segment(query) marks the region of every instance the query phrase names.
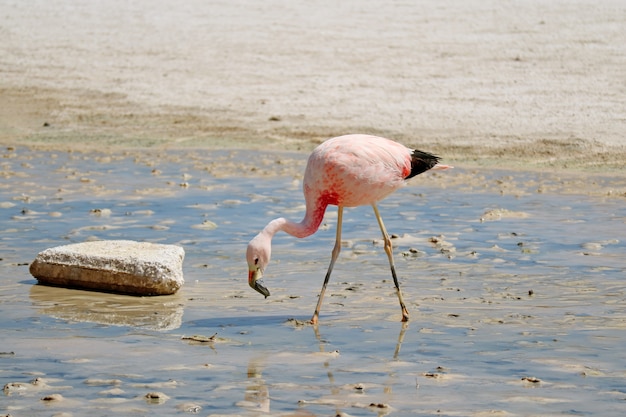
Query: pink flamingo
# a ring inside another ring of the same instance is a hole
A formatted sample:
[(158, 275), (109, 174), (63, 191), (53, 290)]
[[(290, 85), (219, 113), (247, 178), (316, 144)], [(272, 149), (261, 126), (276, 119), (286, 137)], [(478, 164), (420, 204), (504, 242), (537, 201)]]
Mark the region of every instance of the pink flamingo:
[(247, 250), (247, 260), (249, 271), (248, 283), (251, 287), (266, 297), (270, 295), (261, 278), (265, 269), (269, 263), (271, 254), (271, 240), (278, 231), (283, 231), (298, 238), (310, 236), (318, 230), (328, 205), (338, 205), (336, 238), (330, 262), (311, 322), (317, 324), (323, 297), (334, 265), (340, 251), (343, 208), (371, 204), (384, 238), (384, 248), (388, 258), (397, 294), (402, 312), (402, 321), (408, 321), (409, 315), (402, 296), (395, 269), (392, 250), (392, 244), (376, 204), (397, 189), (404, 185), (406, 180), (428, 170), (446, 169), (450, 166), (438, 164), (439, 158), (429, 153), (410, 149), (394, 141), (380, 137), (358, 134), (334, 137), (324, 142), (313, 151), (308, 160), (303, 182), (303, 190), (306, 203), (306, 213), (304, 219), (299, 223), (280, 218), (270, 221), (263, 230), (250, 241)]

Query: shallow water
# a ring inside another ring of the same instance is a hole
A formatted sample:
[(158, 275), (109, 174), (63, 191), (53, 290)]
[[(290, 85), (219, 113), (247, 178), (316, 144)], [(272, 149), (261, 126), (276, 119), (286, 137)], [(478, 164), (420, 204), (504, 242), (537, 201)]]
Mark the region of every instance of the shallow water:
[[(0, 348), (0, 382), (9, 385), (0, 399), (0, 411), (16, 416), (85, 415), (337, 415), (419, 415), (423, 416), (512, 415), (622, 416), (626, 407), (626, 330), (624, 237), (626, 217), (624, 199), (557, 195), (533, 192), (540, 180), (532, 173), (487, 172), (479, 181), (492, 182), (506, 174), (533, 186), (502, 194), (463, 184), (443, 188), (424, 175), (380, 204), (387, 229), (394, 235), (396, 265), (412, 320), (403, 326), (379, 232), (371, 208), (345, 209), (342, 252), (329, 286), (318, 329), (298, 324), (311, 316), (334, 242), (335, 209), (328, 212), (320, 232), (302, 241), (283, 234), (274, 238), (273, 257), (264, 280), (273, 295), (266, 300), (247, 286), (244, 254), (247, 241), (275, 216), (300, 219), (304, 211), (299, 180), (281, 174), (281, 166), (272, 155), (261, 155), (267, 167), (279, 175), (240, 171), (259, 158), (259, 154), (219, 152), (194, 160), (187, 154), (168, 153), (167, 157), (36, 152), (19, 149), (2, 159), (0, 191), (0, 321), (3, 336)], [(44, 248), (91, 239), (131, 239), (182, 245), (185, 249), (185, 286), (174, 296), (142, 298), (39, 286), (28, 272), (28, 264)], [(182, 337), (216, 335), (213, 342), (200, 343)], [(144, 398), (151, 391), (167, 395), (163, 402)], [(446, 173), (451, 180), (465, 172), (460, 168)], [(41, 399), (52, 394), (62, 394), (60, 402)], [(294, 164), (303, 163), (303, 157), (293, 156)]]

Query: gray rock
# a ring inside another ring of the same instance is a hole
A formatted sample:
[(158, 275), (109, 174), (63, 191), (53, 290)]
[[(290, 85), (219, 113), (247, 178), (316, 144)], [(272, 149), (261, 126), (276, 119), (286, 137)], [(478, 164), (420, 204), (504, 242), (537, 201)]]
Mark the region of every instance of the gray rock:
[(30, 267), (30, 272), (41, 284), (137, 295), (165, 295), (175, 293), (184, 283), (182, 268), (184, 250), (181, 246), (122, 240), (107, 240), (65, 245), (47, 249), (39, 253)]

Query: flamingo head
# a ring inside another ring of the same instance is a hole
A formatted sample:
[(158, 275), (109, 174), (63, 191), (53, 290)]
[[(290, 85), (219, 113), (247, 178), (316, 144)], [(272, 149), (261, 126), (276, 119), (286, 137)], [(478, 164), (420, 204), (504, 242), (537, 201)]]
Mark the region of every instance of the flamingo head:
[(263, 236), (264, 235), (260, 234), (251, 240), (248, 246), (246, 256), (249, 270), (248, 281), (249, 285), (255, 290), (263, 295), (267, 298), (270, 294), (269, 290), (265, 287), (262, 279), (264, 270), (269, 263), (271, 254), (271, 241)]

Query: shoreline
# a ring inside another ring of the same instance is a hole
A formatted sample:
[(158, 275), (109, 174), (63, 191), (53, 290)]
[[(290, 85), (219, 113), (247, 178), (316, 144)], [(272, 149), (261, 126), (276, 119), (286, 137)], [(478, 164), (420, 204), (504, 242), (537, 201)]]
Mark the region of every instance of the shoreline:
[[(195, 178), (209, 177), (218, 178), (257, 178), (260, 182), (279, 177), (286, 178), (288, 182), (302, 180), (308, 153), (302, 150), (234, 148), (216, 147), (167, 147), (161, 146), (139, 147), (102, 146), (98, 148), (63, 144), (31, 144), (9, 145), (0, 151), (0, 156), (5, 162), (0, 167), (0, 176), (6, 179), (8, 188), (12, 178), (19, 180), (21, 171), (38, 164), (44, 159), (59, 153), (67, 153), (70, 159), (93, 160), (93, 173), (109, 171), (108, 164), (113, 161), (122, 162), (140, 167), (151, 167), (158, 172), (160, 166), (179, 166), (180, 172)], [(452, 163), (454, 169), (443, 172), (428, 172), (408, 181), (408, 186), (417, 189), (436, 188), (465, 193), (511, 195), (520, 197), (535, 194), (558, 195), (578, 195), (601, 199), (626, 199), (626, 173), (616, 170), (601, 172), (576, 169), (549, 169), (542, 167), (487, 165), (481, 160), (482, 164), (462, 163)], [(59, 178), (56, 187), (72, 188), (73, 181)]]
[[(301, 127), (297, 124), (273, 118), (261, 129), (213, 118), (201, 108), (147, 107), (113, 95), (91, 92), (68, 92), (30, 88), (0, 87), (3, 104), (0, 108), (0, 144), (5, 147), (20, 146), (51, 150), (84, 151), (105, 149), (115, 152), (145, 148), (157, 150), (172, 149), (199, 149), (293, 151), (307, 153), (326, 139), (348, 133), (364, 133), (383, 136), (438, 155), (447, 163), (473, 168), (524, 170), (586, 175), (592, 174), (613, 175), (620, 178), (625, 176), (626, 147), (576, 138), (545, 138), (539, 139), (504, 136), (471, 144), (464, 140), (457, 140), (429, 132), (415, 139), (403, 133), (379, 131), (374, 129), (338, 131), (329, 126), (314, 128)], [(80, 101), (82, 95), (88, 95), (93, 99)]]

